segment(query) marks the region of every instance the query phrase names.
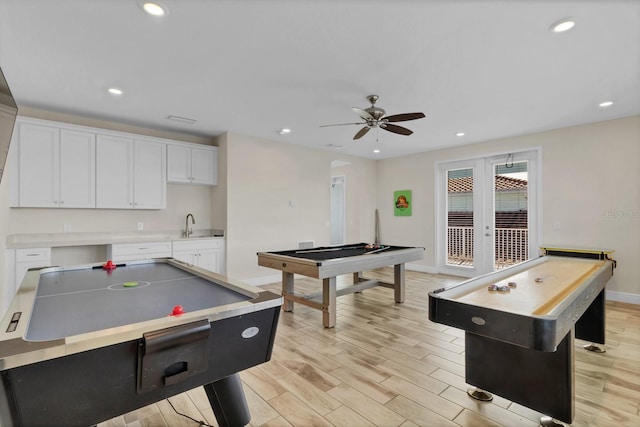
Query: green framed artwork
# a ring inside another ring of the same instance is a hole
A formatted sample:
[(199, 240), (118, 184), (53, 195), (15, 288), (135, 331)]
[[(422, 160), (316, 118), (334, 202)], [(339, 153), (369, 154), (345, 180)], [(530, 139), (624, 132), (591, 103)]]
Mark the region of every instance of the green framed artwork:
[(411, 190), (399, 190), (394, 192), (394, 216), (411, 216), (412, 210), (412, 205)]

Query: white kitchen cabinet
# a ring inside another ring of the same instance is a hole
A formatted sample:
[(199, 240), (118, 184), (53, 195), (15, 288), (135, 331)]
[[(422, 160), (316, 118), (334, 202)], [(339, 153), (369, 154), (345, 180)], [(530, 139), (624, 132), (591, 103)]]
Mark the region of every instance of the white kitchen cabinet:
[(224, 239), (218, 238), (206, 239), (199, 238), (195, 239), (185, 239), (177, 241), (173, 241), (173, 258), (216, 273), (224, 274), (225, 268), (225, 256)]
[(98, 134), (96, 146), (96, 208), (135, 209), (164, 209), (166, 205), (166, 157), (165, 144), (153, 141), (123, 137), (114, 135)]
[(131, 243), (113, 244), (107, 246), (107, 258), (115, 263), (148, 259), (170, 257), (172, 256), (172, 244), (169, 240), (165, 242)]
[(18, 162), (18, 193), (17, 206), (25, 207), (95, 208), (95, 137), (93, 133), (60, 128), (31, 122), (18, 122), (17, 128)]
[(16, 249), (15, 260), (16, 260), (15, 267), (15, 290), (17, 291), (28, 269), (46, 267), (51, 265), (51, 248), (30, 248), (28, 249)]
[(185, 183), (209, 185), (217, 185), (218, 181), (217, 171), (218, 153), (218, 147), (208, 146), (199, 146), (176, 144), (167, 144), (167, 180), (171, 183)]

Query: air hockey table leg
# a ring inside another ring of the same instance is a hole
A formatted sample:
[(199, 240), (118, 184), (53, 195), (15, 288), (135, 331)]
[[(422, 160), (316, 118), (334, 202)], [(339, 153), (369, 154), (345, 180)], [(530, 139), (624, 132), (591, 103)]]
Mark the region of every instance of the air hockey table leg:
[(243, 427), (250, 423), (251, 417), (246, 401), (240, 378), (238, 374), (234, 374), (210, 384), (204, 385), (204, 389), (206, 393), (218, 423), (220, 427)]

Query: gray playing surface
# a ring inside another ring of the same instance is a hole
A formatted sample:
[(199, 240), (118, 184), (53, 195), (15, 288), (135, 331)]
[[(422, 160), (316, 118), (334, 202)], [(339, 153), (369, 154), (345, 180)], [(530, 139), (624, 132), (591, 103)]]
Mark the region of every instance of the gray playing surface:
[[(186, 312), (210, 308), (252, 299), (251, 298), (167, 264), (161, 263), (150, 263), (118, 267), (110, 273), (102, 269), (62, 271), (41, 274), (33, 310), (26, 336), (27, 340), (40, 341), (57, 339), (79, 334), (165, 317), (171, 314), (174, 306), (181, 305)], [(139, 282), (137, 287), (122, 287), (125, 282)]]

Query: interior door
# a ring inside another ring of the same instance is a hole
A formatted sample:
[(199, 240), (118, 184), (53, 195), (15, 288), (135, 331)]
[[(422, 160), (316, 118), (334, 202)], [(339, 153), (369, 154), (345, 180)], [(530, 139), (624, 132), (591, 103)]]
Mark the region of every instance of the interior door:
[(330, 245), (339, 245), (345, 243), (345, 234), (346, 210), (345, 205), (346, 201), (345, 192), (345, 184), (346, 178), (343, 174), (342, 176), (335, 176), (331, 178), (330, 197), (331, 197), (330, 204)]

